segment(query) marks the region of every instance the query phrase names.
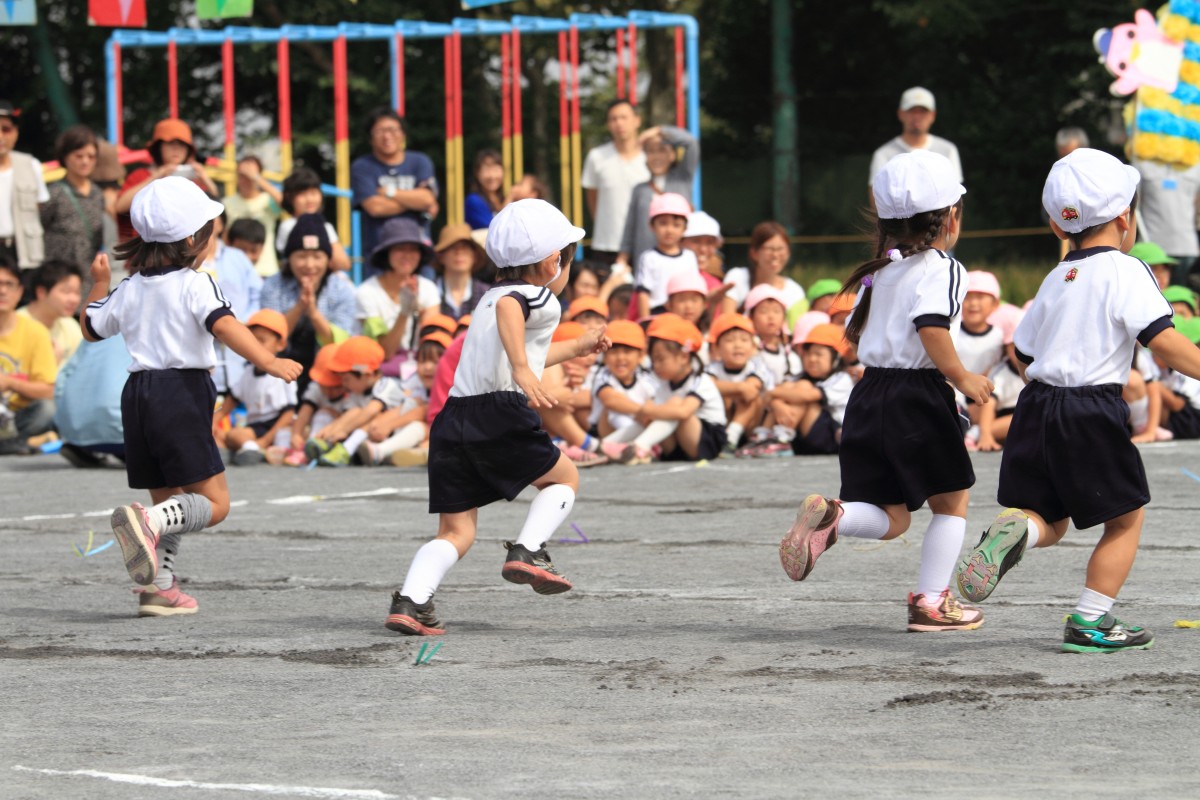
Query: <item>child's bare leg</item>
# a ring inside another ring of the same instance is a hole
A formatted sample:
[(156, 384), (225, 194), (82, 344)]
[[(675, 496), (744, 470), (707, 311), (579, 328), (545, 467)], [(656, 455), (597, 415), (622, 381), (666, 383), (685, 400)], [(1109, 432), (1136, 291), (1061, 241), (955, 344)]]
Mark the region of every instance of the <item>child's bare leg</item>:
[(822, 408), (818, 403), (811, 403), (802, 408), (800, 416), (794, 427), (801, 435), (806, 436), (810, 433), (815, 423), (821, 416)]
[(232, 452), (236, 452), (242, 448), (247, 442), (255, 439), (254, 431), (249, 428), (232, 428), (225, 433), (225, 446)]
[(703, 430), (701, 422), (697, 417), (693, 416), (680, 421), (674, 435), (675, 445), (685, 453), (689, 459), (694, 460), (698, 459), (698, 450)]
[(1140, 508), (1105, 523), (1105, 530), (1088, 563), (1086, 587), (1110, 598), (1116, 598), (1128, 575), (1135, 560), (1144, 518), (1144, 508)]
[(771, 405), (771, 411), (776, 425), (786, 426), (795, 430), (800, 424), (811, 404), (805, 403), (792, 404), (781, 400), (772, 400)]
[(1012, 416), (1011, 414), (995, 420), (992, 427), (992, 433), (993, 437), (997, 442), (1002, 444), (1006, 441), (1008, 432), (1011, 424)]
[(587, 433), (579, 424), (572, 413), (561, 405), (550, 408), (540, 408), (536, 409), (542, 420), (543, 426), (551, 435), (559, 437), (566, 441), (568, 445), (581, 446), (587, 438)]

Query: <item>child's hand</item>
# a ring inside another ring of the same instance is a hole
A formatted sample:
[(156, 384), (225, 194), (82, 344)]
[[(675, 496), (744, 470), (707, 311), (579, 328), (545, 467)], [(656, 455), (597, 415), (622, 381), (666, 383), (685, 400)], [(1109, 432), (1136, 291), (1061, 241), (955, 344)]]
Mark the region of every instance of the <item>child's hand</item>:
[(391, 427), (377, 418), (366, 425), (364, 428), (371, 442), (380, 443), (386, 440), (391, 432)]
[(513, 373), (514, 381), (527, 397), (532, 408), (551, 408), (557, 405), (558, 401), (546, 391), (537, 377), (528, 366), (514, 368)]
[(983, 405), (989, 402), (991, 394), (994, 389), (993, 383), (985, 376), (972, 373), (965, 373), (958, 381), (954, 382), (955, 387), (966, 397), (979, 404)]
[(106, 287), (110, 286), (111, 274), (111, 268), (107, 253), (97, 253), (90, 266), (90, 273), (94, 284)]
[(587, 332), (576, 340), (577, 350), (577, 356), (583, 356), (606, 352), (612, 345), (612, 341), (605, 335), (606, 327)]
[(989, 434), (981, 433), (977, 446), (978, 451), (992, 452), (1001, 450), (1001, 445), (996, 441), (994, 437)]
[(742, 400), (748, 403), (753, 401), (761, 395), (761, 387), (750, 381), (745, 381), (740, 384)]
[(264, 367), (267, 373), (275, 377), (280, 378), (290, 383), (295, 381), (303, 372), (303, 367), (298, 363), (289, 359), (275, 358)]
[(734, 288), (735, 284), (731, 283), (725, 283), (710, 291), (707, 296), (707, 303), (711, 305), (721, 304), (728, 292)]

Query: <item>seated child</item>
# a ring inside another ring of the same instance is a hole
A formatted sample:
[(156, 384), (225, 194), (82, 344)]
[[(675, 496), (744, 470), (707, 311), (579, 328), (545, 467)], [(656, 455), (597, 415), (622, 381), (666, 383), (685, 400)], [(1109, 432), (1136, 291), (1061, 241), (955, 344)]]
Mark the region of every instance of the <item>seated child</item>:
[[(1163, 378), (1154, 389), (1158, 390), (1162, 421), (1166, 430), (1155, 438), (1145, 439), (1134, 436), (1133, 442), (1172, 439), (1200, 439), (1200, 381), (1173, 370), (1157, 355), (1154, 360)], [(1200, 337), (1200, 326), (1191, 326), (1195, 319), (1177, 320), (1176, 329), (1195, 343)], [(1160, 430), (1156, 427), (1145, 432), (1152, 434)], [(1172, 437), (1165, 435), (1168, 430)]]
[[(733, 286), (724, 282), (725, 271), (724, 260), (719, 251), (723, 241), (719, 222), (709, 214), (703, 211), (695, 211), (689, 217), (682, 244), (686, 248), (692, 251), (696, 256), (701, 275), (704, 279), (709, 293), (724, 287), (726, 291)], [(719, 305), (725, 296), (723, 292), (712, 300)]]
[[(280, 222), (275, 238), (275, 242), (279, 255), (285, 255), (286, 246), (291, 232), (300, 216), (307, 214), (322, 214), (324, 207), (324, 199), (320, 179), (316, 172), (306, 167), (299, 167), (283, 181), (283, 209), (292, 216)], [(351, 269), (351, 261), (344, 247), (339, 241), (336, 229), (327, 221), (326, 230), (332, 250), (329, 265), (330, 271), (343, 271)]]
[(380, 370), (384, 360), (383, 347), (373, 339), (363, 336), (356, 336), (339, 343), (328, 366), (331, 372), (338, 374), (347, 393), (342, 413), (322, 428), (306, 443), (306, 453), (310, 459), (316, 459), (320, 465), (338, 467), (350, 464), (352, 455), (369, 436), (363, 427), (382, 412), (404, 403), (404, 394), (397, 379), (383, 377)]
[(229, 246), (242, 252), (256, 269), (264, 250), (268, 233), (262, 222), (248, 217), (244, 217), (234, 221), (229, 227), (225, 236), (225, 240)]
[(1197, 316), (1197, 301), (1196, 294), (1189, 288), (1182, 286), (1169, 286), (1162, 290), (1163, 295), (1171, 305), (1176, 319), (1189, 319)]
[[(267, 459), (266, 451), (274, 456), (273, 463), (281, 463), (290, 439), (295, 407), (297, 402), (295, 384), (270, 375), (247, 363), (241, 374), (233, 381), (214, 420), (213, 429), (219, 445), (227, 447), (233, 464), (240, 466), (258, 464)], [(256, 340), (269, 352), (276, 355), (286, 350), (288, 329), (286, 318), (278, 310), (262, 309), (253, 314), (246, 323)], [(246, 409), (245, 426), (220, 431), (221, 423), (230, 417), (239, 403)]]
[[(427, 428), (425, 421), (429, 403), (429, 393), (441, 358), (452, 343), (452, 336), (440, 330), (424, 335), (417, 350), (417, 371), (399, 383), (404, 399), (400, 404), (384, 411), (369, 422), (365, 427), (368, 437), (356, 450), (358, 461), (365, 466), (376, 466), (388, 461), (399, 451), (413, 449), (423, 445), (427, 448)], [(412, 460), (406, 455), (401, 465), (408, 465)]]
[(564, 316), (564, 320), (581, 324), (585, 330), (603, 330), (609, 319), (609, 309), (607, 303), (595, 296), (580, 296), (571, 302)]
[(841, 282), (835, 279), (819, 279), (810, 286), (806, 294), (809, 307), (807, 311), (828, 313), (829, 309), (834, 305), (835, 298), (841, 293)]
[(309, 370), (310, 383), (305, 390), (293, 419), (289, 450), (285, 457), (284, 463), (290, 466), (302, 466), (310, 462), (305, 451), (310, 434), (323, 429), (345, 409), (347, 393), (342, 384), (341, 377), (330, 370), (330, 365), (339, 345), (332, 343), (322, 347), (316, 354), (313, 366)]
[(593, 382), (590, 426), (603, 438), (617, 431), (636, 424), (634, 417), (644, 404), (653, 398), (658, 384), (651, 374), (640, 367), (646, 351), (646, 336), (641, 326), (629, 320), (618, 320), (609, 324), (606, 334), (613, 344), (605, 354), (604, 364), (599, 369)]
[[(962, 306), (962, 324), (954, 345), (966, 371), (987, 376), (1004, 358), (1004, 337), (1001, 328), (991, 323), (990, 318), (1000, 306), (1000, 287), (998, 281), (992, 273), (974, 269), (967, 273), (967, 294)], [(956, 398), (961, 408), (965, 408), (972, 425), (966, 435), (968, 449), (975, 449), (981, 437), (979, 422), (981, 406), (960, 395)]]
[[(560, 448), (578, 467), (594, 466), (607, 462), (607, 458), (596, 454), (601, 442), (587, 431), (592, 403), (590, 377), (590, 368), (595, 364), (596, 356), (590, 353), (546, 367), (542, 377), (542, 385), (557, 403), (552, 406), (542, 406), (536, 409), (545, 430), (554, 438), (561, 441)], [(574, 341), (591, 332), (580, 323), (567, 321), (559, 324), (552, 335), (551, 343)]]
[(777, 386), (767, 394), (773, 424), (771, 428), (775, 440), (763, 444), (752, 455), (759, 457), (782, 455), (782, 447), (789, 447), (787, 454), (804, 455), (835, 454), (839, 452), (842, 422), (854, 381), (842, 368), (842, 360), (847, 344), (842, 327), (831, 323), (816, 326), (809, 330), (801, 346), (802, 353), (803, 377)]
[(832, 323), (838, 325), (845, 326), (849, 317), (855, 306), (856, 300), (856, 295), (849, 293), (843, 293), (835, 296), (826, 311), (829, 316)]
[(1155, 243), (1147, 241), (1141, 241), (1133, 245), (1129, 252), (1130, 257), (1139, 259), (1149, 266), (1161, 291), (1170, 286), (1173, 268), (1179, 262), (1167, 254), (1162, 247)]
[(618, 462), (629, 464), (649, 463), (655, 457), (652, 448), (658, 447), (663, 460), (697, 460), (718, 458), (726, 442), (724, 402), (711, 376), (703, 372), (697, 356), (703, 338), (697, 328), (677, 315), (665, 313), (652, 320), (647, 331), (651, 361), (658, 383), (653, 401), (645, 403), (634, 416), (636, 424), (614, 432), (604, 439), (603, 451)]
[(742, 314), (724, 312), (713, 324), (709, 336), (712, 347), (712, 358), (706, 370), (712, 377), (723, 399), (727, 420), (725, 450), (734, 452), (746, 431), (759, 431), (761, 436), (766, 436), (760, 427), (767, 409), (764, 393), (775, 386), (774, 376), (759, 355), (752, 322)]
[(18, 315), (40, 322), (49, 332), (56, 363), (60, 367), (68, 361), (83, 340), (83, 333), (75, 316), (81, 303), (82, 272), (78, 266), (62, 260), (47, 260), (33, 272), (30, 285), (33, 295), (32, 301), (17, 311)]
[(771, 371), (775, 385), (797, 378), (801, 372), (800, 360), (788, 346), (785, 336), (786, 303), (782, 292), (769, 284), (759, 284), (748, 292), (744, 305), (746, 315), (752, 321), (761, 347), (760, 356)]
[(654, 233), (657, 243), (655, 247), (642, 253), (637, 260), (636, 278), (639, 319), (664, 312), (667, 299), (667, 285), (673, 275), (679, 272), (700, 272), (694, 252), (682, 247), (681, 243), (691, 211), (691, 206), (683, 196), (672, 193), (664, 193), (655, 197), (650, 205), (649, 224)]
[(978, 449), (983, 452), (1000, 450), (1007, 437), (1012, 415), (1021, 392), (1025, 386), (1012, 337), (1025, 312), (1015, 308), (1014, 312), (991, 318), (1002, 332), (1005, 356), (1004, 360), (993, 368), (988, 377), (993, 383), (992, 401), (980, 407)]

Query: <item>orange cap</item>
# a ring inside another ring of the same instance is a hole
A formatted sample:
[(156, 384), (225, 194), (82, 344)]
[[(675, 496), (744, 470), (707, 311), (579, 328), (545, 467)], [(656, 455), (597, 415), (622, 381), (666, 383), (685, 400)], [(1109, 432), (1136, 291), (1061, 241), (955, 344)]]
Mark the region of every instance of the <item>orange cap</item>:
[(825, 312), (831, 316), (841, 313), (848, 313), (853, 311), (857, 301), (856, 295), (849, 293), (840, 293), (835, 296), (832, 304)]
[(594, 296), (585, 296), (577, 298), (571, 302), (567, 310), (566, 319), (571, 320), (575, 320), (581, 313), (590, 312), (598, 314), (607, 320), (609, 316), (609, 309), (607, 303)]
[(309, 375), (312, 380), (322, 386), (329, 387), (336, 387), (341, 385), (340, 377), (331, 371), (330, 365), (338, 348), (338, 344), (329, 344), (322, 347), (317, 353), (313, 364), (309, 370)]
[(459, 322), (447, 315), (439, 313), (429, 313), (422, 316), (419, 323), (420, 330), (429, 327), (438, 327), (453, 336), (459, 326)]
[(149, 142), (148, 147), (160, 142), (181, 141), (188, 145), (193, 146), (192, 131), (186, 123), (178, 119), (165, 119), (159, 121), (154, 127), (151, 141)]
[(376, 340), (363, 336), (354, 336), (339, 344), (329, 366), (330, 371), (341, 373), (354, 371), (359, 372), (373, 372), (379, 369), (385, 359), (384, 349)]
[(471, 314), (466, 314), (459, 318), (457, 324), (458, 328), (469, 327), (471, 322)]
[(814, 344), (827, 346), (836, 350), (839, 355), (845, 356), (849, 344), (845, 338), (845, 331), (842, 326), (830, 323), (815, 325), (808, 333), (804, 340), (805, 345)]
[(614, 345), (623, 345), (643, 352), (647, 346), (647, 335), (640, 325), (630, 320), (617, 320), (608, 324), (605, 333)]
[(255, 326), (264, 328), (277, 334), (286, 345), (288, 335), (288, 325), (285, 316), (278, 311), (271, 309), (261, 309), (252, 315), (246, 323), (247, 328)]
[(450, 334), (440, 330), (429, 333), (421, 337), (421, 343), (428, 342), (436, 342), (448, 350), (451, 345), (453, 340)]
[(552, 338), (552, 342), (559, 342), (573, 340), (578, 338), (586, 333), (586, 329), (579, 323), (567, 321), (559, 324), (554, 333)]
[(651, 339), (660, 339), (677, 343), (690, 353), (695, 353), (700, 350), (703, 342), (702, 335), (697, 327), (683, 318), (673, 313), (664, 313), (653, 318), (648, 327), (647, 336)]
[(741, 314), (733, 313), (722, 313), (713, 323), (709, 332), (709, 339), (711, 343), (716, 344), (722, 335), (733, 329), (745, 330), (753, 337), (756, 333), (753, 322), (747, 317)]

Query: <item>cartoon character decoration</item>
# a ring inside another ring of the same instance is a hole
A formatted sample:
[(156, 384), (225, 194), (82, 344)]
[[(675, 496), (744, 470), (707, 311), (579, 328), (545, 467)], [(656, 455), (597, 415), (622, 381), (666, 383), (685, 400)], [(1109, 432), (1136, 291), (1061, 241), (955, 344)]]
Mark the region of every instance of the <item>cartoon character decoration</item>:
[(1184, 53), (1184, 43), (1167, 37), (1159, 28), (1155, 16), (1143, 8), (1135, 12), (1134, 23), (1123, 23), (1111, 29), (1100, 29), (1094, 34), (1093, 43), (1101, 57), (1100, 62), (1118, 79), (1109, 87), (1113, 95), (1126, 96), (1134, 93), (1139, 87), (1144, 86), (1160, 89), (1168, 93), (1174, 92), (1177, 86)]

